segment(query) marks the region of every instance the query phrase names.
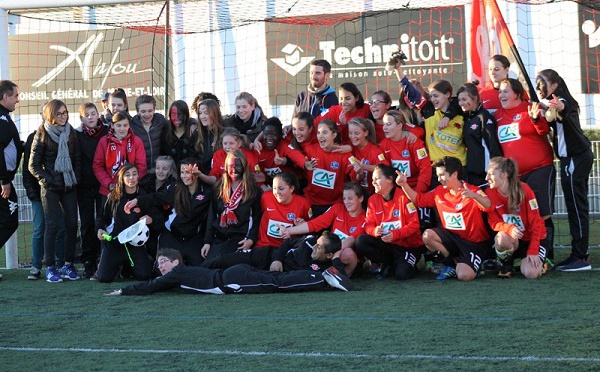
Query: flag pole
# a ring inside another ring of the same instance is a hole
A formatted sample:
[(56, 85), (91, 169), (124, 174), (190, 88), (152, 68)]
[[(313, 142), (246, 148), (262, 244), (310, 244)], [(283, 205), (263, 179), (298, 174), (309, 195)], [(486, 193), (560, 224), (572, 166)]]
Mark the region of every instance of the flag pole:
[[(520, 56), (516, 46), (509, 31), (506, 27), (505, 37), (506, 36), (510, 44), (510, 50), (522, 73), (528, 88), (530, 100), (534, 102), (539, 102), (536, 91), (528, 75), (523, 62)], [(497, 3), (496, 0), (488, 0), (488, 4), (491, 4), (494, 8), (495, 13), (502, 18), (502, 24), (506, 25)]]

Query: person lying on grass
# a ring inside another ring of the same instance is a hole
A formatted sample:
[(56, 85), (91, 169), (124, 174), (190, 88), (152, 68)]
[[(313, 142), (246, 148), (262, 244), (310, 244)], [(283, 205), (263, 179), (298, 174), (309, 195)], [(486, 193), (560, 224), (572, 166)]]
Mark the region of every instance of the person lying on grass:
[[(105, 294), (110, 296), (119, 295), (149, 295), (160, 291), (164, 291), (179, 287), (186, 293), (230, 294), (235, 293), (259, 293), (288, 292), (314, 290), (321, 290), (332, 288), (348, 291), (352, 288), (352, 283), (343, 273), (343, 269), (339, 269), (333, 266), (322, 272), (309, 270), (298, 270), (286, 272), (275, 272), (260, 270), (246, 264), (238, 264), (225, 269), (209, 269), (202, 267), (193, 267), (184, 265), (180, 252), (173, 249), (163, 249), (158, 252), (157, 264), (162, 276), (152, 280), (128, 286)], [(338, 252), (342, 242), (336, 235), (329, 233), (318, 238), (317, 243), (313, 248), (315, 251), (326, 250), (329, 245), (334, 245)]]

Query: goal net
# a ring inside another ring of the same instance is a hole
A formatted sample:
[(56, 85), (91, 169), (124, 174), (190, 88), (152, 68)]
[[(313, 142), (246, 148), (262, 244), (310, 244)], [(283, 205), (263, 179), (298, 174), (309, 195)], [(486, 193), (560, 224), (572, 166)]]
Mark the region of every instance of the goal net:
[[(102, 112), (101, 99), (105, 92), (121, 86), (127, 92), (131, 114), (135, 114), (134, 99), (144, 93), (156, 97), (158, 111), (163, 113), (171, 102), (180, 98), (190, 104), (199, 92), (212, 92), (219, 97), (223, 114), (233, 114), (235, 96), (245, 90), (255, 96), (267, 116), (279, 116), (284, 125), (290, 123), (295, 97), (308, 85), (308, 66), (314, 58), (325, 58), (333, 65), (329, 84), (334, 88), (345, 82), (354, 82), (367, 99), (375, 90), (386, 90), (396, 102), (398, 98), (398, 80), (383, 68), (391, 52), (400, 48), (409, 57), (404, 72), (425, 84), (442, 78), (450, 81), (455, 89), (472, 78), (469, 62), (471, 14), (471, 1), (461, 0), (414, 1), (364, 0), (329, 1), (305, 0), (210, 1), (178, 0), (101, 5), (36, 9), (17, 9), (8, 11), (10, 79), (20, 85), (21, 102), (14, 114), (23, 139), (40, 125), (40, 107), (49, 100), (57, 97), (67, 104), (70, 114), (69, 122), (76, 128), (80, 125), (78, 109), (83, 102), (94, 102)], [(580, 1), (520, 1), (498, 2), (529, 76), (533, 78), (542, 68), (553, 68), (563, 76), (581, 107), (581, 118), (584, 129), (597, 129), (596, 117), (600, 107), (599, 53), (600, 49), (600, 11), (595, 3)], [(590, 201), (593, 214), (600, 212), (597, 165), (592, 178)], [(31, 219), (31, 211), (24, 191), (20, 189), (21, 218), (26, 226)], [(567, 224), (559, 226), (557, 244), (571, 244)], [(30, 231), (21, 228), (18, 247), (30, 247)], [(561, 191), (557, 186), (557, 216), (566, 214)], [(28, 251), (20, 259), (28, 261)]]

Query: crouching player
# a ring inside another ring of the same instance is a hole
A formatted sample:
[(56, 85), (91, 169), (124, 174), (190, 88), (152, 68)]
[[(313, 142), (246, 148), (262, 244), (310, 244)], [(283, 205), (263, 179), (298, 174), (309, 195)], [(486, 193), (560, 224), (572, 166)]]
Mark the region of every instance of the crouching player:
[(519, 181), (517, 164), (513, 159), (501, 157), (495, 157), (490, 160), (486, 178), (489, 185), (486, 193), (491, 202), (491, 206), (488, 212), (488, 221), (493, 230), (497, 232), (494, 244), (500, 266), (498, 276), (504, 278), (510, 278), (513, 273), (513, 264), (514, 258), (522, 258), (520, 270), (525, 277), (535, 279), (542, 275), (547, 251), (545, 247), (547, 243), (545, 239), (546, 233), (544, 222), (540, 215), (535, 195), (528, 185)]
[(388, 271), (400, 280), (408, 279), (414, 276), (417, 271), (416, 266), (421, 256), (425, 251), (421, 237), (418, 211), (415, 206), (402, 191), (398, 189), (394, 183), (396, 169), (386, 164), (377, 164), (372, 176), (375, 193), (369, 198), (365, 224), (365, 234), (358, 237), (356, 244), (358, 252), (375, 263), (382, 264), (382, 270), (384, 277)]
[[(163, 249), (158, 252), (157, 264), (162, 276), (153, 280), (132, 285), (106, 293), (106, 295), (146, 295), (179, 287), (188, 293), (203, 294), (258, 293), (287, 292), (317, 290), (332, 288), (348, 291), (352, 288), (352, 283), (343, 273), (343, 271), (332, 266), (322, 272), (310, 270), (298, 270), (286, 272), (274, 272), (257, 269), (247, 264), (239, 264), (223, 269), (210, 269), (202, 267), (191, 267), (184, 264), (180, 252), (173, 249)], [(339, 251), (341, 247), (340, 238), (333, 234), (324, 234), (319, 237), (316, 244), (326, 252)]]
[(401, 186), (408, 197), (419, 207), (436, 207), (443, 227), (424, 230), (423, 240), (427, 248), (433, 252), (439, 251), (444, 258), (445, 267), (436, 279), (442, 280), (456, 277), (460, 280), (466, 281), (475, 279), (480, 269), (482, 261), (493, 256), (492, 241), (481, 213), (490, 207), (491, 203), (483, 191), (474, 186), (460, 180), (458, 175), (462, 173), (462, 165), (458, 158), (447, 156), (433, 163), (440, 185), (426, 193), (418, 193), (408, 185), (406, 176), (399, 172), (395, 182)]

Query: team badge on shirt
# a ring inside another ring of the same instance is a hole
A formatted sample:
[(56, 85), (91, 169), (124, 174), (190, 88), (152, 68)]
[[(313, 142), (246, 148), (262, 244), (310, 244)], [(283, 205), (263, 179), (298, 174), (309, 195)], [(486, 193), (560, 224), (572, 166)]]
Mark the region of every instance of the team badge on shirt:
[(466, 230), (466, 224), (463, 216), (462, 213), (455, 213), (443, 212), (443, 218), (445, 227), (449, 230)]
[(538, 204), (536, 199), (530, 199), (529, 201), (529, 205), (532, 210), (537, 210), (538, 208)]
[(417, 158), (420, 160), (426, 157), (427, 157), (427, 152), (425, 148), (421, 148), (417, 150)]
[(351, 234), (355, 232), (353, 231), (356, 231), (356, 228), (357, 227), (353, 226), (349, 229), (349, 231)]
[(334, 189), (336, 176), (336, 173), (332, 172), (322, 169), (317, 168), (313, 173), (312, 180), (313, 185), (329, 189)]
[(521, 139), (518, 122), (517, 122), (506, 125), (500, 126), (498, 129), (498, 137), (500, 144), (513, 141)]
[(201, 201), (204, 199), (204, 195), (200, 194), (196, 196), (196, 200)]
[(408, 150), (403, 150), (402, 152), (402, 156), (405, 158), (407, 158), (411, 155), (410, 154)]
[(504, 222), (509, 224), (513, 224), (519, 228), (520, 229), (524, 231), (526, 230), (522, 219), (520, 215), (514, 214), (503, 214), (502, 217)]
[(287, 219), (291, 221), (294, 221), (296, 218), (295, 214), (291, 212), (287, 214)]
[(400, 210), (397, 209), (393, 210), (393, 215), (394, 217), (398, 217), (399, 215), (399, 211)]
[(335, 161), (334, 161), (330, 163), (330, 167), (333, 169), (338, 169), (339, 167), (339, 163)]

